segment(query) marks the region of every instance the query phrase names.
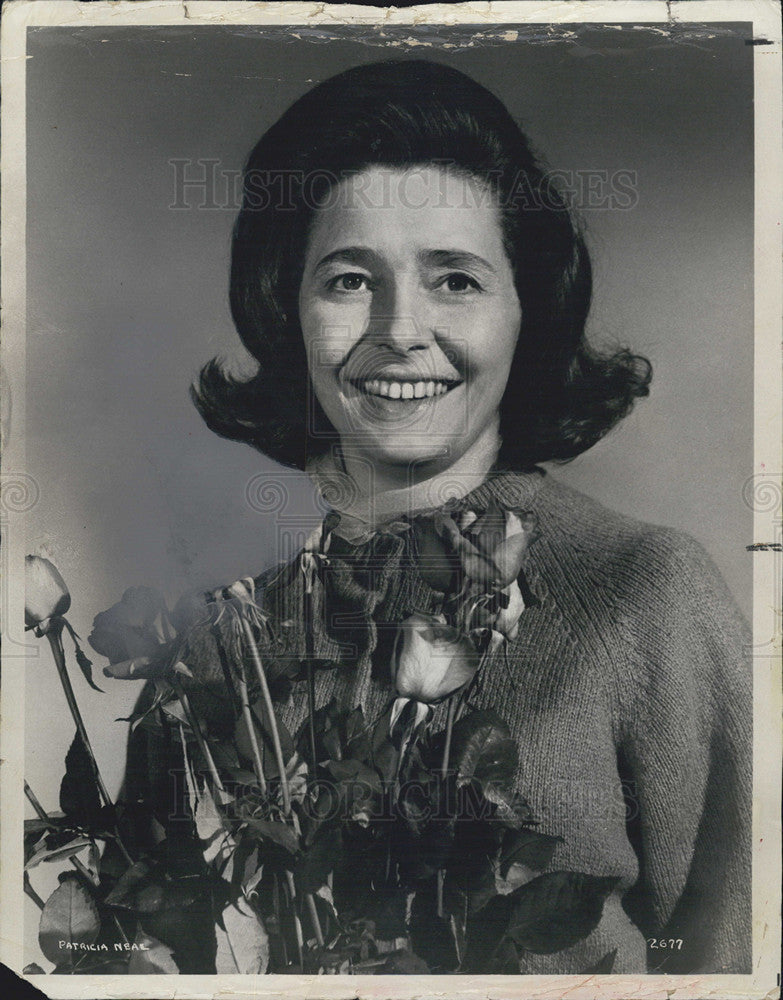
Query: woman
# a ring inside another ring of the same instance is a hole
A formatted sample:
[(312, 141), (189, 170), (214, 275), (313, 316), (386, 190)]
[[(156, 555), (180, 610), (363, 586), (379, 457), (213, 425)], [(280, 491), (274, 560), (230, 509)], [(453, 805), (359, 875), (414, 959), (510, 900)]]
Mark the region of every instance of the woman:
[[(334, 513), (325, 522), (312, 576), (298, 571), (299, 562), (256, 579), (254, 601), (291, 632), (291, 656), (339, 667), (314, 672), (315, 706), (330, 702), (374, 718), (400, 690), (400, 625), (442, 613), (472, 527), (496, 515), (537, 536), (493, 613), (493, 631), (508, 638), (487, 648), (479, 685), (470, 688), (472, 706), (501, 712), (517, 750), (516, 788), (554, 850), (541, 869), (601, 877), (609, 887), (597, 924), (568, 946), (517, 948), (511, 966), (527, 974), (595, 971), (746, 972), (750, 970), (750, 681), (745, 628), (721, 580), (697, 543), (675, 532), (621, 517), (546, 475), (536, 463), (573, 458), (593, 445), (648, 391), (650, 365), (627, 351), (604, 356), (584, 339), (592, 284), (588, 254), (566, 205), (549, 186), (522, 133), (497, 98), (458, 71), (423, 60), (360, 66), (324, 82), (303, 96), (262, 136), (247, 165), (244, 202), (233, 235), (231, 309), (241, 340), (259, 363), (255, 377), (237, 380), (212, 361), (203, 371), (193, 398), (210, 429), (312, 475)], [(214, 642), (207, 631), (191, 645), (183, 684), (212, 728), (219, 731), (225, 703)], [(282, 717), (292, 731), (305, 723), (308, 701), (297, 672), (277, 677)], [(450, 709), (436, 697), (424, 715), (437, 730)]]

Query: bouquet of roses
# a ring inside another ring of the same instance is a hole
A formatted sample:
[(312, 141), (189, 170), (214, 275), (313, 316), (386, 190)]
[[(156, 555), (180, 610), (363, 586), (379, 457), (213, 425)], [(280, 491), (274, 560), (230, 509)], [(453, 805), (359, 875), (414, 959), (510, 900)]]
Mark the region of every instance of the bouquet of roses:
[[(65, 618), (71, 599), (55, 567), (40, 558), (28, 557), (27, 625), (49, 640), (77, 728), (61, 787), (59, 814), (46, 812), (26, 785), (38, 818), (28, 823), (25, 888), (41, 909), (39, 944), (58, 972), (148, 972), (485, 973), (518, 972), (522, 952), (551, 953), (571, 946), (593, 931), (617, 879), (549, 869), (560, 837), (541, 833), (526, 803), (515, 790), (518, 749), (500, 713), (474, 704), (489, 657), (515, 639), (525, 610), (536, 604), (522, 566), (536, 530), (533, 515), (492, 505), (481, 511), (443, 510), (396, 525), (409, 534), (420, 576), (443, 598), (437, 611), (415, 612), (399, 624), (388, 667), (392, 694), (380, 718), (367, 719), (361, 706), (316, 703), (315, 671), (325, 666), (312, 655), (313, 592), (330, 570), (330, 547), (340, 516), (329, 515), (299, 556), (308, 644), (303, 658), (290, 638), (291, 622), (276, 620), (264, 607), (251, 577), (170, 612), (161, 596), (146, 588), (131, 588), (117, 605), (96, 617), (89, 643), (110, 661), (109, 676), (147, 678), (146, 692), (130, 726), (150, 733), (166, 771), (184, 775), (175, 809), (166, 793), (143, 819), (153, 833), (139, 837), (139, 802), (112, 803), (101, 778), (67, 672), (61, 633), (71, 631), (84, 677), (92, 684), (90, 664)], [(36, 895), (27, 871), (53, 859), (69, 859), (74, 867), (45, 902)], [(290, 734), (280, 717), (279, 702), (297, 682), (307, 686), (308, 712), (300, 731)], [(214, 639), (215, 660), (206, 671), (195, 652), (205, 632)], [(584, 971), (611, 971), (611, 954), (599, 968)]]

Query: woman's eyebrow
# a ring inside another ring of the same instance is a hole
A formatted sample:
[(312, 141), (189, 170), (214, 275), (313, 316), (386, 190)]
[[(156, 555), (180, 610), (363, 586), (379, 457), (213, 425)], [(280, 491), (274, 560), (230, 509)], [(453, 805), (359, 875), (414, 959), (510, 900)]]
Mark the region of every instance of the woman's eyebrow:
[(355, 246), (340, 248), (330, 252), (319, 260), (314, 269), (316, 272), (334, 262), (353, 264), (369, 270), (375, 262), (376, 258), (374, 253), (369, 249), (365, 247)]
[(419, 257), (423, 263), (433, 266), (478, 269), (483, 270), (493, 275), (497, 273), (496, 268), (487, 260), (469, 251), (457, 249), (432, 249), (420, 251)]

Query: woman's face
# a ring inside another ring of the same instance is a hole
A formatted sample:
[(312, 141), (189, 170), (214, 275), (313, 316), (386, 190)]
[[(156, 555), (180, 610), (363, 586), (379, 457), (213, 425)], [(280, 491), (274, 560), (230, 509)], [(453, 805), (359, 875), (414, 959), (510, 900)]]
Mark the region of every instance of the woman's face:
[(447, 469), (481, 439), (497, 435), (499, 405), (504, 392), (520, 328), (521, 310), (495, 204), (485, 188), (473, 180), (434, 166), (407, 169), (373, 168), (344, 180), (316, 211), (307, 246), (298, 309), (311, 378), (319, 402), (347, 448), (376, 464), (412, 468), (431, 474)]

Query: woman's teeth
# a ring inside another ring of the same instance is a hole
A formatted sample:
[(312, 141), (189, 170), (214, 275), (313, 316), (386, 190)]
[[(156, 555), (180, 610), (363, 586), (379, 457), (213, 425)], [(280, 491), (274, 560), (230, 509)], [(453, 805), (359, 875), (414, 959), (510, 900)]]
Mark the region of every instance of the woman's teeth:
[(450, 383), (439, 381), (430, 381), (408, 382), (377, 380), (369, 380), (359, 383), (359, 389), (368, 394), (393, 399), (414, 399), (444, 395), (451, 387)]

